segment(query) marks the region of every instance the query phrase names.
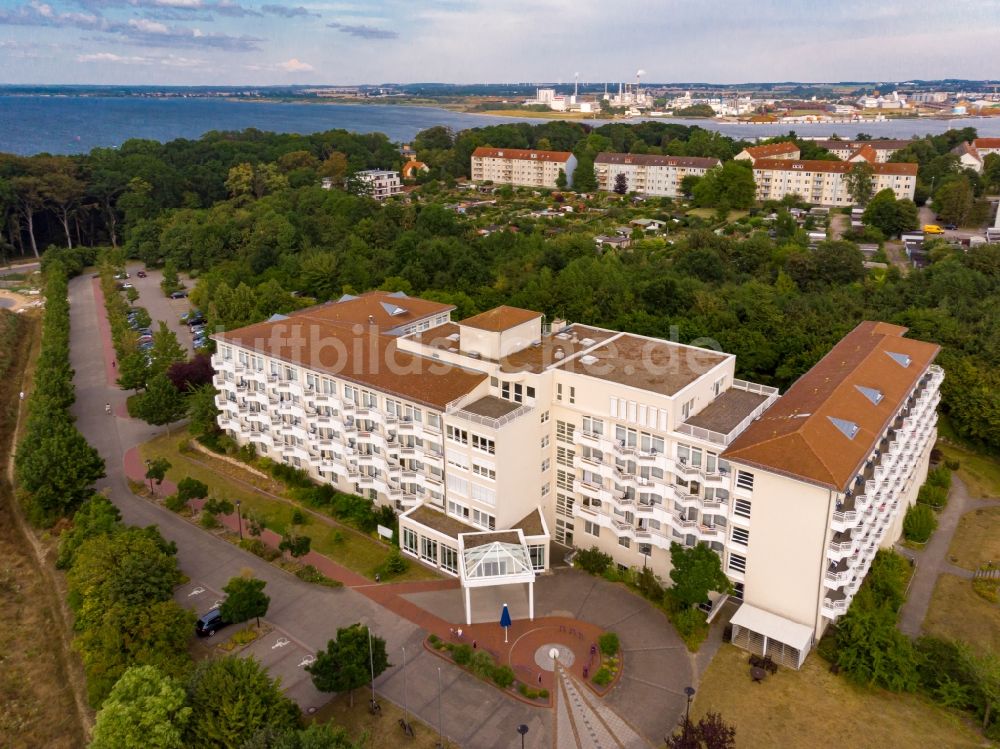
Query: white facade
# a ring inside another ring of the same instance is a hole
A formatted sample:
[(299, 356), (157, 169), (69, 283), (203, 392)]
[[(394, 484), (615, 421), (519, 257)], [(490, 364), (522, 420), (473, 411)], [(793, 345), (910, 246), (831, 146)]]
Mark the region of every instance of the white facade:
[(354, 177), (364, 184), (368, 195), (377, 200), (384, 200), (403, 192), (403, 187), (398, 172), (386, 170), (364, 170), (356, 173)]
[[(850, 193), (847, 175), (856, 164), (849, 162), (785, 160), (781, 159), (758, 159), (753, 168), (758, 201), (780, 200), (787, 195), (794, 194), (809, 203), (829, 206), (850, 205), (855, 202)], [(873, 195), (885, 189), (892, 189), (897, 199), (913, 199), (916, 186), (917, 165), (908, 163), (877, 163), (872, 165), (873, 172), (872, 179)]]
[(478, 147), (471, 156), (471, 179), (478, 182), (489, 181), (499, 184), (505, 184), (556, 189), (560, 172), (565, 173), (567, 187), (572, 186), (573, 173), (578, 162), (573, 153), (524, 149), (502, 149)]
[(619, 175), (624, 175), (628, 192), (635, 192), (655, 196), (676, 197), (681, 194), (680, 185), (684, 177), (691, 175), (701, 177), (710, 169), (717, 167), (720, 162), (714, 158), (682, 157), (619, 153), (600, 153), (595, 159), (594, 166), (600, 190), (614, 191)]
[[(940, 371), (932, 367), (899, 406), (878, 461), (862, 470), (862, 490), (839, 494), (728, 455), (731, 446), (780, 400), (776, 389), (735, 379), (735, 357), (668, 341), (559, 321), (543, 327), (541, 314), (504, 306), (454, 324), (448, 307), (398, 294), (372, 293), (216, 336), (219, 351), (213, 358), (220, 426), (241, 444), (253, 444), (264, 455), (306, 470), (314, 479), (400, 510), (400, 542), (403, 553), (460, 579), (464, 587), (531, 582), (549, 566), (549, 541), (582, 548), (598, 547), (623, 567), (650, 567), (662, 580), (669, 580), (671, 542), (688, 547), (703, 541), (719, 554), (740, 598), (821, 634), (826, 622), (843, 612), (868, 566), (872, 550), (899, 537), (902, 515), (923, 476), (933, 435)], [(328, 339), (343, 336), (347, 353), (363, 338), (366, 347), (336, 362), (318, 355), (314, 346), (293, 354), (286, 339), (312, 339), (311, 331), (294, 328), (300, 318)], [(406, 376), (385, 375), (378, 367), (402, 361)], [(402, 309), (408, 315), (402, 325), (386, 322)]]

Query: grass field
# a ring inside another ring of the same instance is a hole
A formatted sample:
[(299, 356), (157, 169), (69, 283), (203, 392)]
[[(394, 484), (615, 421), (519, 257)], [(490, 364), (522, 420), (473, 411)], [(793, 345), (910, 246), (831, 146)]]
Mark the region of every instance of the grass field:
[[(178, 446), (191, 438), (187, 430), (169, 435), (163, 435), (141, 446), (140, 451), (143, 458), (165, 457), (172, 465), (166, 477), (175, 483), (188, 475), (205, 483), (213, 496), (233, 501), (240, 500), (243, 512), (251, 509), (262, 517), (269, 529), (282, 534), (290, 527), (293, 513), (297, 505), (290, 500), (274, 498), (266, 493), (280, 496), (284, 489), (280, 483), (260, 477), (239, 467), (200, 453), (182, 454)], [(310, 537), (312, 549), (327, 556), (338, 563), (371, 579), (388, 554), (388, 546), (347, 526), (342, 526), (305, 512), (309, 522), (300, 528), (302, 534)], [(434, 571), (412, 562), (407, 571), (392, 580), (399, 581), (439, 579)]]
[(949, 574), (942, 574), (938, 579), (924, 624), (924, 630), (929, 634), (964, 641), (981, 651), (1000, 652), (1000, 606), (989, 602), (973, 591), (972, 582)]
[[(687, 211), (687, 215), (705, 219), (714, 219), (716, 215), (716, 210), (709, 208), (694, 208)], [(729, 212), (726, 222), (733, 222), (748, 215), (748, 211), (734, 211)]]
[(950, 443), (939, 442), (939, 446), (947, 458), (960, 461), (959, 476), (967, 486), (972, 497), (979, 498), (1000, 498), (1000, 462), (993, 458)]
[(986, 563), (1000, 561), (1000, 507), (988, 507), (974, 510), (963, 515), (954, 534), (949, 551), (949, 561), (968, 570), (976, 570)]
[[(386, 699), (380, 698), (381, 714), (375, 717), (368, 713), (369, 692), (362, 688), (355, 691), (353, 708), (349, 704), (348, 694), (339, 695), (318, 711), (312, 719), (316, 722), (330, 722), (345, 729), (353, 741), (364, 739), (362, 746), (366, 749), (381, 749), (385, 747), (407, 747), (411, 749), (435, 749), (438, 745), (438, 731), (415, 719), (411, 713), (409, 719), (415, 735), (412, 739), (404, 736), (398, 722), (404, 715), (402, 709)], [(445, 737), (445, 749), (459, 749)]]
[(726, 721), (736, 727), (736, 745), (742, 749), (813, 749), (838, 746), (902, 749), (933, 747), (953, 749), (984, 746), (983, 739), (957, 713), (940, 708), (918, 696), (854, 687), (842, 677), (830, 673), (825, 662), (815, 654), (810, 655), (800, 672), (783, 668), (759, 684), (753, 684), (749, 678), (746, 652), (724, 644), (708, 669), (697, 691), (691, 710), (692, 721), (709, 711), (720, 712)]

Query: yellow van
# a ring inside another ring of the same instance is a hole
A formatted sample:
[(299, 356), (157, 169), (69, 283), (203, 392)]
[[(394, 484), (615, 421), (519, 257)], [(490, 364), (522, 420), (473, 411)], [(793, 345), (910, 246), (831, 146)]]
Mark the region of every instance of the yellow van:
[(940, 226), (932, 224), (924, 225), (923, 230), (925, 234), (944, 234), (945, 232)]

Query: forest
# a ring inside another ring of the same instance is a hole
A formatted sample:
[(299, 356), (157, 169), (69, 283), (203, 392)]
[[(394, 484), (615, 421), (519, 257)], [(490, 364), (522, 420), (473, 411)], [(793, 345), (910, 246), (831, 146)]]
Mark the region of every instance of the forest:
[[(582, 169), (604, 150), (733, 158), (746, 144), (701, 128), (658, 122), (607, 125), (593, 129), (579, 122), (487, 126), (455, 134), (438, 126), (413, 139), (418, 157), (431, 167), (405, 201), (375, 202), (360, 193), (350, 176), (360, 168), (401, 166), (399, 148), (384, 136), (333, 131), (306, 136), (245, 131), (170, 142), (133, 141), (78, 157), (0, 157), (0, 228), (9, 255), (30, 255), (49, 246), (71, 267), (76, 247), (115, 246), (148, 265), (189, 272), (196, 280), (191, 300), (203, 308), (211, 324), (231, 329), (298, 306), (372, 288), (394, 289), (453, 303), (462, 317), (503, 303), (540, 310), (545, 315), (665, 337), (674, 330), (681, 341), (709, 338), (737, 356), (738, 376), (786, 388), (861, 319), (881, 319), (909, 326), (912, 336), (943, 344), (940, 362), (947, 371), (943, 409), (960, 435), (995, 449), (1000, 445), (1000, 247), (938, 248), (929, 267), (902, 275), (896, 268), (869, 274), (854, 243), (839, 241), (810, 246), (802, 231), (726, 234), (724, 225), (707, 223), (677, 231), (664, 240), (639, 240), (630, 252), (596, 253), (592, 236), (571, 223), (558, 228), (524, 220), (482, 237), (475, 217), (455, 213), (456, 179), (467, 173), (471, 151), (479, 145), (568, 149), (577, 154)], [(920, 163), (920, 182), (937, 202), (939, 190), (968, 191), (969, 202), (1000, 186), (1000, 159), (992, 160), (982, 176), (961, 170), (950, 148), (976, 133), (953, 131), (916, 141), (895, 157)], [(684, 205), (666, 199), (645, 201), (646, 216), (671, 220)], [(624, 213), (625, 196), (603, 195), (591, 202), (612, 219)], [(545, 206), (553, 196), (508, 190), (507, 194)], [(335, 189), (321, 189), (320, 179), (328, 177)]]

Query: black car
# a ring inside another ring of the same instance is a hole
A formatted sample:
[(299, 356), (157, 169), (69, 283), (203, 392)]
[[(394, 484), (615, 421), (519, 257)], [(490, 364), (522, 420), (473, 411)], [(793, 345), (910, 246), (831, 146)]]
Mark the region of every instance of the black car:
[(170, 298), (175, 300), (179, 299), (183, 299), (187, 297), (187, 291), (176, 291), (170, 294)]
[(221, 612), (218, 608), (214, 608), (201, 617), (196, 623), (196, 635), (200, 637), (211, 637), (215, 635), (217, 631), (229, 625), (222, 617)]
[(958, 230), (958, 226), (953, 223), (949, 223), (944, 225), (944, 229), (949, 230)]

